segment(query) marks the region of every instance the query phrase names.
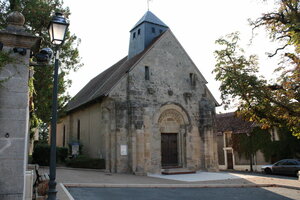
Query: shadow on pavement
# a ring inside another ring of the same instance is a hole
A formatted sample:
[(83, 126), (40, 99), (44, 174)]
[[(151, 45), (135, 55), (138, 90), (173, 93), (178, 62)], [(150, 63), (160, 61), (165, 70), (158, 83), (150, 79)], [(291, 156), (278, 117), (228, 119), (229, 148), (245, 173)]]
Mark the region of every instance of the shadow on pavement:
[(75, 200), (157, 200), (197, 200), (220, 200), (218, 199), (227, 200), (237, 199), (250, 200), (290, 200), (290, 198), (285, 197), (266, 190), (262, 188), (67, 188)]
[(277, 178), (291, 180), (297, 180), (298, 178), (298, 177), (290, 175), (271, 174), (266, 174), (262, 172), (258, 172), (236, 171), (221, 171), (221, 172), (234, 174), (238, 174), (254, 176), (261, 177), (273, 178)]

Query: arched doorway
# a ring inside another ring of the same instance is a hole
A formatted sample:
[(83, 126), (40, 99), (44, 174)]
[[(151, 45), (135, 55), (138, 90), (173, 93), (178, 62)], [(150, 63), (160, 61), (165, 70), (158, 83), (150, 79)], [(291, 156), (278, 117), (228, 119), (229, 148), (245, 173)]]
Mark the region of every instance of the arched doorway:
[(161, 141), (161, 164), (162, 168), (185, 167), (186, 165), (186, 126), (188, 123), (188, 119), (186, 114), (179, 106), (173, 105), (168, 105), (163, 107), (162, 107), (158, 121), (160, 135)]

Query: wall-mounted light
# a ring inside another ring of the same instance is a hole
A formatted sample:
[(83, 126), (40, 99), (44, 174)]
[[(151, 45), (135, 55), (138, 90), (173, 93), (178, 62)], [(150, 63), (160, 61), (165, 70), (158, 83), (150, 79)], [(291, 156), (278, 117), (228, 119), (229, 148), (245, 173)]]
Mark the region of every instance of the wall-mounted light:
[(20, 55), (25, 56), (27, 51), (26, 48), (19, 48), (15, 47), (14, 49), (13, 47), (13, 51), (16, 53), (19, 53)]
[(34, 56), (36, 59), (37, 63), (48, 63), (51, 59), (53, 56), (53, 50), (50, 48), (43, 48), (41, 51)]

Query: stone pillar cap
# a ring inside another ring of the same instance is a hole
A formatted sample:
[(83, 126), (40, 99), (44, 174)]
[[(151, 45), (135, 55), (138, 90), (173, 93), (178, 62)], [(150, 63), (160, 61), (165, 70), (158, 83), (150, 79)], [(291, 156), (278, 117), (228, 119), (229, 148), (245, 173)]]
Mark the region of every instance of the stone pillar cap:
[(17, 11), (12, 11), (8, 16), (6, 21), (7, 21), (8, 26), (4, 30), (0, 30), (0, 42), (1, 42), (6, 46), (16, 47), (25, 48), (29, 48), (36, 52), (40, 49), (39, 48), (41, 42), (41, 38), (33, 35), (25, 31), (24, 25), (25, 21), (25, 18), (22, 13), (21, 13)]
[(25, 18), (23, 14), (17, 11), (15, 11), (11, 12), (8, 16), (6, 22), (7, 20), (8, 25), (23, 26), (25, 22)]

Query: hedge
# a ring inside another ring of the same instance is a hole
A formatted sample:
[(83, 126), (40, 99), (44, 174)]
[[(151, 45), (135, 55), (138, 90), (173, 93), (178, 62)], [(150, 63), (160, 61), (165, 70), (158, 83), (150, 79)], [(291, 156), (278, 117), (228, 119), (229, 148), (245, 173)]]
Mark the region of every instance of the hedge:
[[(42, 143), (43, 144), (36, 144), (34, 148), (34, 151), (32, 155), (32, 163), (38, 164), (42, 166), (49, 166), (50, 160), (50, 145)], [(57, 162), (65, 162), (66, 159), (68, 155), (68, 148), (62, 147), (56, 147), (57, 157)]]
[(80, 155), (77, 157), (66, 161), (66, 165), (69, 167), (76, 168), (81, 168), (98, 169), (105, 169), (105, 160), (103, 159), (99, 159), (91, 158), (81, 155)]
[(68, 156), (68, 148), (64, 147), (57, 147), (57, 153), (58, 161), (63, 162), (65, 162)]

